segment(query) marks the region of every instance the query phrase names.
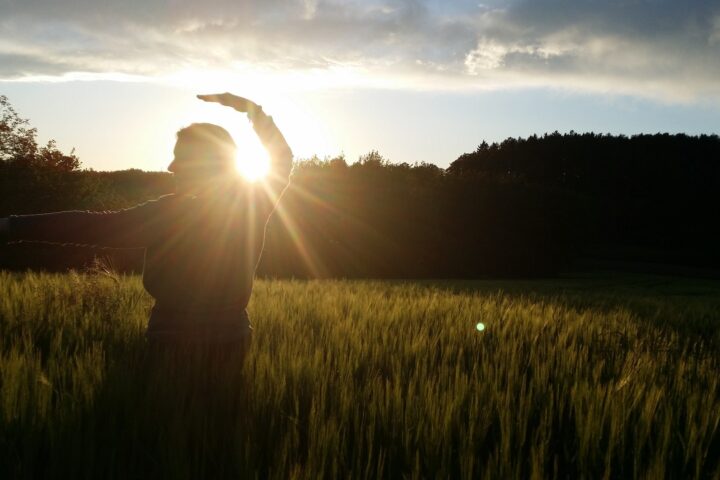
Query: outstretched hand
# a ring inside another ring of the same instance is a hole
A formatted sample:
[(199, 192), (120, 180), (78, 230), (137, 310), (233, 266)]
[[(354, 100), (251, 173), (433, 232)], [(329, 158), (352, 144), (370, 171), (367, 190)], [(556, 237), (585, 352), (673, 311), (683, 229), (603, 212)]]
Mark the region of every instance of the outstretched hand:
[(209, 102), (218, 103), (224, 106), (230, 107), (240, 112), (249, 113), (251, 117), (254, 113), (262, 110), (262, 108), (254, 102), (248, 99), (238, 96), (225, 92), (227, 93), (213, 94), (197, 95), (198, 99)]

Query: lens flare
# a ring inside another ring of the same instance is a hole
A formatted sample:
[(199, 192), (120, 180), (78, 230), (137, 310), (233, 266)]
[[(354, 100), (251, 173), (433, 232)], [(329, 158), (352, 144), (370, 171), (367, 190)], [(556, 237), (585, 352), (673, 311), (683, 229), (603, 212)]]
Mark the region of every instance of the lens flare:
[(255, 181), (263, 179), (269, 172), (270, 166), (269, 158), (265, 152), (255, 151), (248, 157), (247, 152), (239, 152), (236, 162), (236, 170), (249, 181)]

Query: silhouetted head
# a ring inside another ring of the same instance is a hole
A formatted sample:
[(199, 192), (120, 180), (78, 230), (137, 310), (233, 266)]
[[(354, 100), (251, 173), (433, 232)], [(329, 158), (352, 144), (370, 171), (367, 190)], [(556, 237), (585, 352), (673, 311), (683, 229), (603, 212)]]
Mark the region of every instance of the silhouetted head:
[(176, 186), (178, 193), (198, 193), (224, 179), (234, 178), (235, 174), (236, 150), (236, 144), (228, 132), (220, 126), (207, 123), (195, 123), (181, 129), (177, 133), (177, 139), (174, 149), (174, 158), (167, 170), (175, 174)]

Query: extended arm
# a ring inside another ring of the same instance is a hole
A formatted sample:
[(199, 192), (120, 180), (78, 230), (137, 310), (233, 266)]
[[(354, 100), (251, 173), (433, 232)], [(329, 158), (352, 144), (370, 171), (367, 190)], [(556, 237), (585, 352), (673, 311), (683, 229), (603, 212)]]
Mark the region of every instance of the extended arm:
[(129, 209), (104, 212), (70, 211), (33, 215), (13, 216), (0, 220), (0, 238), (9, 241), (34, 241), (64, 244), (88, 245), (115, 248), (139, 248), (146, 247), (157, 232), (161, 218), (157, 213), (157, 201), (151, 201)]
[(281, 132), (274, 123), (273, 119), (262, 111), (262, 107), (247, 99), (228, 93), (221, 94), (198, 95), (198, 98), (205, 101), (218, 103), (232, 108), (240, 112), (247, 113), (257, 135), (270, 155), (270, 171), (264, 187), (273, 207), (278, 201), (288, 184), (292, 168), (292, 152)]

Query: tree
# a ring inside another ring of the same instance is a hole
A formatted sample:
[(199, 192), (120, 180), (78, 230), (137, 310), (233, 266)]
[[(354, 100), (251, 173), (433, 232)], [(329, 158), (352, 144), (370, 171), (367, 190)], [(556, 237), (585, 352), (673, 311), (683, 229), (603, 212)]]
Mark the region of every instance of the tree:
[(66, 172), (78, 170), (80, 166), (80, 162), (73, 149), (68, 155), (58, 149), (55, 140), (51, 140), (43, 147), (39, 146), (37, 140), (37, 129), (29, 126), (29, 121), (20, 117), (14, 109), (6, 96), (0, 94), (0, 161), (2, 166), (17, 167), (27, 169), (46, 169), (51, 171)]
[(55, 141), (51, 140), (44, 146), (38, 145), (36, 128), (31, 127), (28, 120), (21, 118), (12, 106), (6, 96), (0, 95), (0, 216), (15, 213), (31, 213), (64, 209), (78, 202), (78, 199), (86, 197), (89, 187), (85, 178), (77, 175), (81, 162), (72, 150), (68, 155), (58, 149)]
[(389, 165), (389, 161), (382, 156), (377, 150), (372, 150), (366, 154), (359, 157), (358, 164), (363, 166), (370, 167), (381, 167)]

